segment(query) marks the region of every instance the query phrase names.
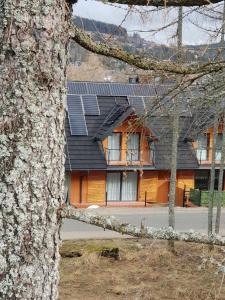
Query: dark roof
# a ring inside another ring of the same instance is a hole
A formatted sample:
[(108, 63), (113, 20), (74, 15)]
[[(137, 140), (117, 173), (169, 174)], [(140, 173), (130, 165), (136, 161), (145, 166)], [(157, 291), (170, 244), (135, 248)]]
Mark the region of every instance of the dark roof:
[(133, 113), (134, 113), (134, 109), (130, 106), (125, 106), (117, 104), (113, 106), (113, 107), (106, 116), (104, 120), (94, 137), (95, 141), (96, 140), (102, 141), (103, 140), (112, 133), (114, 128), (121, 124), (124, 120)]
[[(145, 104), (145, 109), (150, 110), (158, 104), (156, 112), (145, 121), (146, 127), (150, 128), (153, 133), (159, 140), (154, 143), (155, 147), (155, 169), (170, 169), (172, 134), (171, 120), (168, 116), (162, 115), (163, 109), (162, 104), (159, 100), (159, 95), (163, 95), (163, 93), (167, 93), (171, 86), (128, 84), (81, 82), (68, 82), (68, 95), (80, 95), (82, 100), (82, 95), (93, 95), (97, 96), (97, 104), (99, 109), (96, 110), (96, 103), (95, 110), (99, 114), (90, 114), (91, 107), (89, 107), (87, 115), (83, 109), (87, 130), (87, 135), (72, 135), (70, 129), (68, 117), (66, 119), (66, 165), (65, 163), (66, 170), (95, 170), (116, 169), (115, 167), (107, 166), (103, 150), (100, 141), (104, 139), (106, 136), (110, 135), (114, 128), (120, 125), (127, 117), (135, 112), (136, 107), (130, 105), (129, 96), (135, 97)], [(185, 134), (190, 123), (191, 118), (189, 114), (184, 113), (180, 119), (181, 129), (179, 141), (178, 158), (178, 169), (191, 169), (198, 168), (198, 163), (191, 144), (183, 141)], [(164, 105), (166, 105), (168, 99), (163, 97)], [(154, 167), (149, 166), (150, 170)]]
[[(158, 136), (158, 141), (154, 143), (155, 150), (154, 154), (155, 164), (156, 169), (166, 170), (170, 169), (171, 156), (172, 134), (172, 122), (171, 118), (167, 117), (161, 117), (159, 118), (150, 118), (148, 121), (153, 129), (157, 132)], [(186, 132), (189, 125), (190, 118), (181, 117), (179, 121), (179, 126), (180, 130), (178, 144), (177, 169), (195, 169), (199, 167), (197, 159), (191, 144), (190, 142), (184, 142), (184, 136)]]

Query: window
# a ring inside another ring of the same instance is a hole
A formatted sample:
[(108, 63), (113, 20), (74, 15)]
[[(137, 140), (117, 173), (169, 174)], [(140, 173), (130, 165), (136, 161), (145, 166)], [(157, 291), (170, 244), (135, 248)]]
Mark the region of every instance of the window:
[(217, 136), (216, 141), (216, 147), (215, 160), (220, 161), (221, 159), (222, 142), (222, 134), (219, 133)]
[(129, 134), (127, 139), (127, 143), (126, 160), (129, 161), (138, 161), (139, 159), (139, 153), (140, 137), (138, 133), (133, 133), (135, 134)]
[(120, 193), (121, 175), (120, 173), (108, 173), (107, 176), (107, 200), (110, 201), (120, 201)]
[(135, 201), (137, 198), (137, 173), (131, 172), (126, 172), (128, 173), (124, 173), (122, 183), (122, 191), (121, 200), (124, 201)]
[(108, 137), (108, 160), (111, 161), (119, 161), (121, 158), (121, 149), (120, 151), (121, 145), (121, 134), (119, 133), (114, 133)]
[(149, 144), (150, 150), (149, 154), (150, 152), (150, 162), (151, 160), (154, 164), (155, 160), (155, 144), (156, 143), (152, 142), (150, 143)]
[(210, 172), (207, 170), (198, 170), (197, 172), (196, 170), (195, 177), (195, 189), (204, 190), (208, 190), (209, 184)]
[(197, 142), (197, 147), (196, 151), (197, 159), (200, 161), (207, 160), (208, 158), (208, 139), (207, 135), (202, 135), (198, 137)]
[(137, 173), (131, 172), (115, 172), (111, 173), (107, 173), (107, 201), (136, 201), (137, 199), (137, 181), (138, 183), (137, 177), (138, 179)]

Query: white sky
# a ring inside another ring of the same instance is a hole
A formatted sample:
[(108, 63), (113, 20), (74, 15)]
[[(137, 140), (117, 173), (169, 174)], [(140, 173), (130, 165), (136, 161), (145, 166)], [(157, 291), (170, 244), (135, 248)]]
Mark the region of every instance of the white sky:
[[(77, 4), (74, 5), (74, 14), (83, 17), (87, 18), (106, 22), (118, 25), (122, 22), (127, 12), (127, 6), (121, 6), (121, 8), (110, 5), (103, 4), (103, 3), (91, 0), (83, 1), (85, 0), (79, 0)], [(149, 17), (149, 13), (147, 19), (143, 22), (139, 14), (134, 12), (129, 14), (122, 26), (126, 28), (131, 35), (132, 30), (146, 30), (154, 28), (157, 28), (166, 24), (166, 22), (170, 22), (176, 19), (177, 11), (176, 8), (171, 11), (170, 9), (164, 10), (160, 12), (155, 13), (150, 16)], [(187, 20), (183, 23), (183, 44), (197, 44), (210, 43), (212, 40), (212, 38), (202, 30), (193, 25)], [(169, 30), (165, 30), (153, 36), (151, 33), (140, 33), (140, 35), (146, 39), (159, 43), (168, 44), (174, 41), (170, 38), (175, 32), (175, 26)], [(208, 26), (204, 19), (200, 17), (194, 13), (192, 13), (191, 18), (194, 22), (198, 22), (202, 26)]]

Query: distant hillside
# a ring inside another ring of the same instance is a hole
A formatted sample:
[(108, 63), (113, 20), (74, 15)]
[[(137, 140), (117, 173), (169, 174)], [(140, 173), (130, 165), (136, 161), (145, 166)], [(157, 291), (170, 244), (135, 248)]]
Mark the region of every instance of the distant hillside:
[[(125, 28), (112, 24), (79, 17), (74, 17), (74, 24), (78, 27), (88, 32), (97, 43), (106, 41), (112, 45), (123, 49), (132, 54), (145, 55), (145, 56), (162, 60), (168, 60), (177, 61), (177, 50), (176, 46), (173, 47), (165, 45), (155, 44), (154, 42), (148, 41), (141, 37), (139, 33), (133, 33), (133, 35), (128, 35), (127, 31)], [(215, 43), (208, 45), (187, 45), (183, 47), (183, 51), (182, 58), (184, 62), (191, 62), (202, 61), (206, 62), (209, 60), (213, 60), (219, 53), (219, 57), (225, 59), (225, 51), (220, 52), (219, 48), (220, 45)], [(70, 61), (71, 63), (79, 66), (84, 62), (88, 61), (89, 52), (72, 42), (70, 48)], [(117, 61), (108, 57), (101, 57), (101, 60), (106, 69), (114, 70), (119, 72), (128, 68), (128, 67), (125, 63)]]
[(74, 23), (77, 27), (85, 30), (86, 31), (107, 34), (112, 34), (116, 36), (121, 36), (126, 37), (128, 36), (127, 31), (125, 28), (121, 27), (119, 27), (116, 25), (103, 22), (85, 18), (80, 18), (82, 17), (75, 16), (74, 19)]
[(216, 58), (215, 57), (219, 55), (220, 59), (224, 59), (225, 57), (225, 53), (224, 48), (225, 50), (225, 44), (221, 45), (220, 43), (214, 43), (210, 44), (194, 45), (187, 45), (186, 47), (189, 51), (189, 52), (193, 53), (198, 56), (201, 60), (206, 61), (210, 59), (212, 60)]

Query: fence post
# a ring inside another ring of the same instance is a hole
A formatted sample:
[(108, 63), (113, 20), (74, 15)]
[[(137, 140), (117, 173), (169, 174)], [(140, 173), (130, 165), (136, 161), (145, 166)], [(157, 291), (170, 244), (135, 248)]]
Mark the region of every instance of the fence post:
[(145, 191), (145, 208), (147, 205), (147, 191)]
[(185, 192), (186, 194), (186, 185), (184, 185), (183, 196), (183, 207), (185, 207), (185, 203), (186, 197)]
[(106, 199), (105, 197), (105, 204), (107, 208), (107, 200), (108, 202), (107, 195), (107, 190), (105, 195)]

